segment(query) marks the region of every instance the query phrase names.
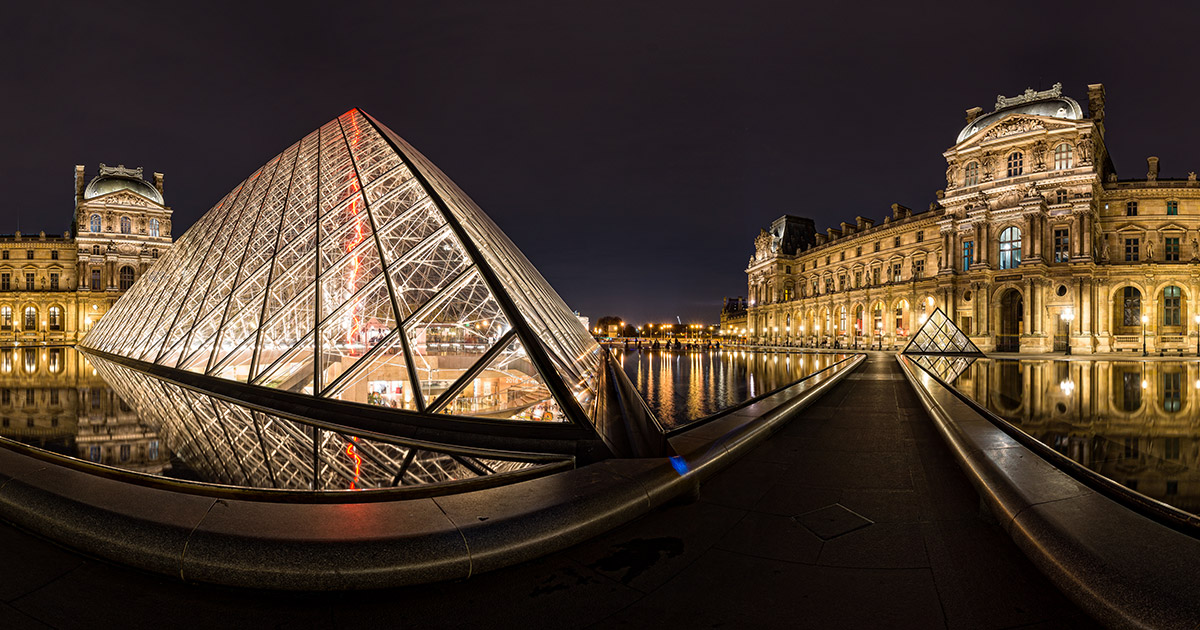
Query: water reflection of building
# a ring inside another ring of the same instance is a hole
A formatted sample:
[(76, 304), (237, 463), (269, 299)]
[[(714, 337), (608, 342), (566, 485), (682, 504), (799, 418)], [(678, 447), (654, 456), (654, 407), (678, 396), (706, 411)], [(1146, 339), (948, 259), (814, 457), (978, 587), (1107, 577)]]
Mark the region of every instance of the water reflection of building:
[(171, 209), (163, 204), (163, 175), (155, 172), (153, 185), (142, 179), (142, 169), (101, 166), (98, 175), (86, 183), (83, 165), (75, 166), (75, 213), (72, 229), (57, 237), (43, 232), (33, 235), (19, 233), (0, 237), (0, 344), (55, 343), (76, 343), (171, 244)]
[(1192, 512), (1200, 512), (1200, 388), (1200, 364), (1176, 362), (1097, 361), (1093, 362), (985, 360), (976, 362), (955, 384), (958, 389), (1036, 438), (1083, 465), (1140, 492)]
[(160, 473), (169, 467), (170, 453), (161, 443), (157, 431), (142, 421), (136, 412), (103, 381), (84, 358), (72, 348), (52, 347), (21, 347), (17, 348), (0, 348), (0, 436), (86, 460), (149, 473)]
[(966, 126), (945, 153), (947, 186), (924, 213), (897, 205), (881, 225), (861, 216), (815, 235), (811, 221), (783, 216), (755, 239), (755, 253), (747, 268), (750, 301), (748, 327), (756, 341), (768, 343), (854, 341), (865, 336), (900, 346), (933, 306), (940, 307), (984, 350), (1052, 351), (1070, 346), (1079, 353), (1140, 349), (1178, 351), (1196, 346), (1199, 284), (1190, 270), (1200, 258), (1200, 233), (1193, 217), (1200, 216), (1200, 183), (1193, 172), (1184, 179), (1159, 178), (1158, 158), (1149, 158), (1146, 176), (1119, 180), (1105, 145), (1105, 90), (1099, 83), (1087, 89), (1087, 116), (1077, 101), (1062, 94), (1061, 86), (997, 100), (994, 111), (968, 110)]
[(747, 326), (747, 301), (745, 297), (725, 297), (720, 318), (720, 326), (721, 334), (727, 336), (744, 336)]

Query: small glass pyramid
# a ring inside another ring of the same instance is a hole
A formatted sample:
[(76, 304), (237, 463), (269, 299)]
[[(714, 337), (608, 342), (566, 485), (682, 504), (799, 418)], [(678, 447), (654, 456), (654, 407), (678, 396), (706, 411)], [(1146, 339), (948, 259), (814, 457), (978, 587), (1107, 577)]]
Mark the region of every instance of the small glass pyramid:
[(941, 354), (985, 356), (957, 326), (938, 308), (929, 316), (903, 351), (903, 354)]

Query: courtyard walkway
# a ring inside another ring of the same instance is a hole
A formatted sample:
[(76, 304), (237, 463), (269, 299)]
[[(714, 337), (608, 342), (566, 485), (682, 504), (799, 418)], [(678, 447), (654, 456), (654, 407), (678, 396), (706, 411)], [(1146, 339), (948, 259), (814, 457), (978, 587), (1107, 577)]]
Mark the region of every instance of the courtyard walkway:
[(535, 561), (461, 582), (379, 592), (298, 594), (239, 591), (184, 584), (87, 559), (4, 525), (0, 527), (0, 628), (188, 627), (407, 628), (739, 627), (820, 628), (1085, 628), (1094, 626), (1027, 561), (1002, 531), (979, 517), (979, 500), (901, 375), (892, 353), (874, 353), (869, 361), (771, 439), (702, 486), (699, 501), (667, 507), (592, 541)]

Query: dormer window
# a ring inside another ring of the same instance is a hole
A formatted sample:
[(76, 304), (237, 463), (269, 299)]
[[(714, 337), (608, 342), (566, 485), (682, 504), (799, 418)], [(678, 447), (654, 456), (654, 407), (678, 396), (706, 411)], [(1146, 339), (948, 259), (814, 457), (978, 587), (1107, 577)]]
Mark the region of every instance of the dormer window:
[(1021, 175), (1023, 172), (1023, 152), (1012, 152), (1007, 159), (1007, 177), (1013, 177)]
[(1054, 169), (1059, 170), (1068, 169), (1073, 167), (1073, 150), (1070, 144), (1066, 143), (1062, 143), (1057, 145), (1054, 151)]
[(964, 186), (973, 186), (979, 184), (979, 164), (975, 161), (971, 161), (966, 166), (964, 170), (965, 174), (964, 181)]

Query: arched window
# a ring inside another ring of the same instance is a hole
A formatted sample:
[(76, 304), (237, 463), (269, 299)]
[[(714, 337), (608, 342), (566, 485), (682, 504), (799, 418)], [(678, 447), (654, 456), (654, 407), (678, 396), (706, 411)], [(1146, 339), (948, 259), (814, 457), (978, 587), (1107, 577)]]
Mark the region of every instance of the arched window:
[(125, 291), (129, 290), (134, 282), (134, 271), (132, 267), (124, 266), (119, 270), (119, 276), (120, 290)]
[(1122, 322), (1123, 326), (1141, 326), (1141, 293), (1137, 288), (1130, 286), (1126, 286), (1123, 290), (1123, 299)]
[(977, 161), (971, 161), (965, 166), (964, 186), (973, 186), (979, 184), (979, 165)]
[(839, 332), (844, 335), (848, 329), (848, 312), (847, 308), (843, 306), (840, 310), (839, 317)]
[(32, 331), (37, 329), (37, 307), (29, 306), (25, 308), (24, 313), (23, 330)]
[(1168, 286), (1163, 290), (1162, 321), (1162, 326), (1180, 326), (1182, 321), (1181, 314), (1181, 289), (1177, 286)]
[(48, 329), (54, 331), (62, 331), (62, 309), (58, 306), (51, 306), (48, 310)]
[(93, 214), (90, 218), (90, 232), (101, 232), (101, 218), (99, 214)]
[(123, 234), (131, 234), (131, 219), (128, 217), (120, 217), (120, 232)]
[(1007, 177), (1014, 177), (1023, 174), (1023, 153), (1019, 152), (1012, 152), (1007, 159)]
[(149, 223), (149, 236), (154, 237), (159, 237), (160, 235), (159, 223), (158, 219), (151, 219)]
[(95, 255), (100, 255), (101, 251), (99, 245), (93, 245), (92, 250), (92, 254)]
[(1004, 229), (1000, 235), (999, 248), (999, 259), (1000, 269), (1013, 269), (1020, 265), (1021, 259), (1022, 236), (1019, 228), (1014, 226)]
[(1057, 145), (1054, 151), (1054, 170), (1068, 169), (1073, 167), (1073, 150), (1070, 144), (1066, 143), (1062, 143)]
[(0, 307), (0, 330), (11, 330), (13, 326), (13, 309), (9, 306)]

